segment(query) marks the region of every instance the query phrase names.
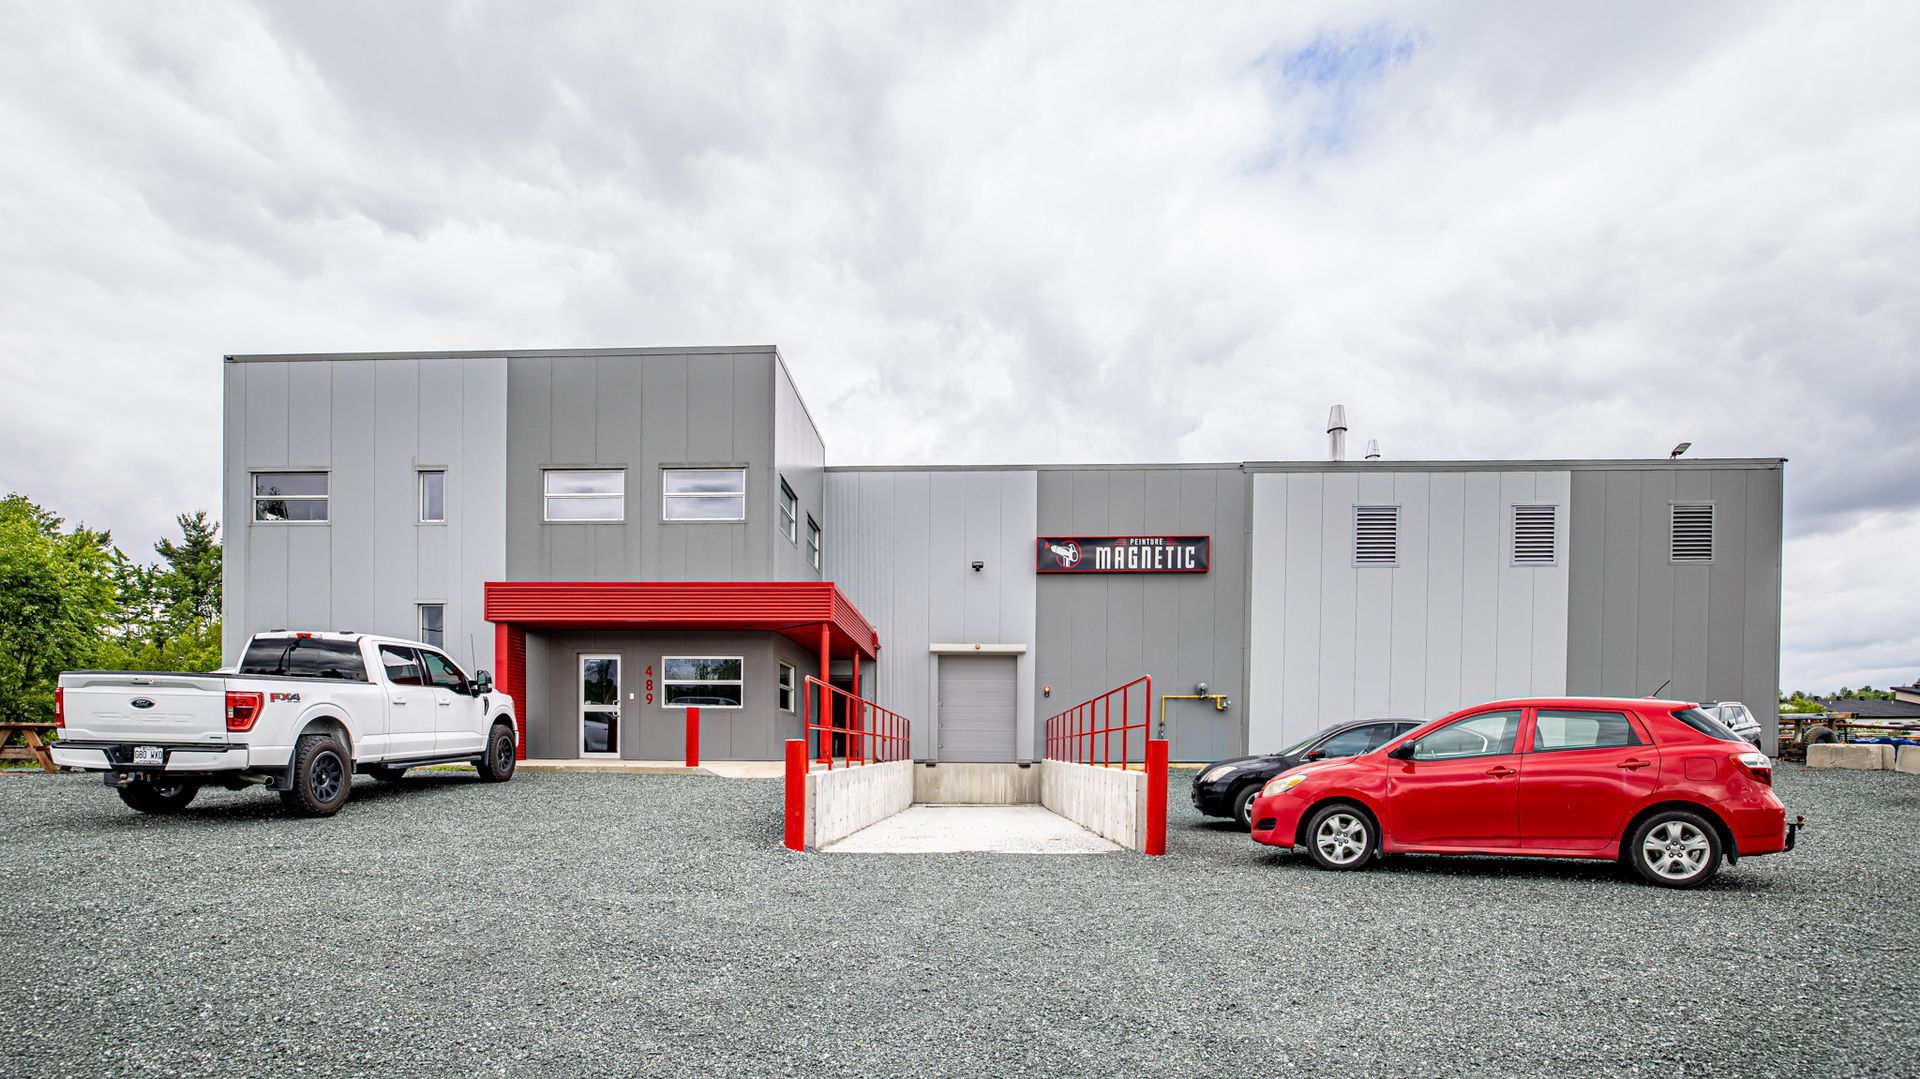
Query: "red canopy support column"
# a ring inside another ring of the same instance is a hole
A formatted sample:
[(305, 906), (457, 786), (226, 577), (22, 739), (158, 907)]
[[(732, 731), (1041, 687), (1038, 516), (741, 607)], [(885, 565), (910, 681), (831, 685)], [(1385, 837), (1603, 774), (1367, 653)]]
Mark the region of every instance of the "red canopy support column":
[(831, 629), (830, 624), (822, 623), (820, 627), (819, 648), (820, 671), (819, 678), (822, 685), (820, 692), (820, 710), (818, 723), (823, 729), (820, 733), (819, 757), (822, 761), (831, 759), (833, 738), (831, 730), (833, 723), (831, 694), (827, 688), (830, 684), (830, 667)]
[(513, 701), (518, 731), (516, 737), (516, 758), (522, 760), (526, 759), (528, 714), (526, 706), (525, 681), (526, 651), (525, 630), (516, 624), (496, 623), (495, 683), (498, 691), (506, 695)]

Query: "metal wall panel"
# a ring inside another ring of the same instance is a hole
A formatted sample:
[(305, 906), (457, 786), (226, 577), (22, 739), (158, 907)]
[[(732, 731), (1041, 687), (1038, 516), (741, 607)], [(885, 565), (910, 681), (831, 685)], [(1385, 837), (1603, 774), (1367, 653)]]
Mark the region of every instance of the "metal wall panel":
[[(1680, 699), (1744, 701), (1771, 734), (1777, 727), (1780, 614), (1780, 494), (1783, 474), (1778, 462), (1678, 465), (1661, 462), (1659, 467), (1582, 470), (1573, 474), (1570, 487), (1572, 535), (1566, 670), (1569, 692), (1639, 696), (1669, 683), (1661, 696)], [(1709, 499), (1716, 504), (1712, 564), (1672, 564), (1670, 557), (1670, 507), (1675, 500)]]
[[(1055, 691), (1049, 699), (1031, 698), (1041, 718), (1145, 674), (1153, 674), (1156, 694), (1191, 694), (1199, 681), (1233, 699), (1234, 707), (1222, 713), (1201, 702), (1170, 702), (1168, 729), (1172, 754), (1179, 760), (1205, 760), (1233, 754), (1244, 744), (1245, 677), (1246, 479), (1238, 467), (1146, 468), (1041, 469), (1037, 475), (1038, 535), (1208, 534), (1211, 538), (1211, 570), (1205, 574), (1083, 574), (1039, 576), (1035, 676)], [(1033, 577), (1030, 535), (1025, 556), (1027, 574)], [(1137, 737), (1128, 750), (1137, 757), (1145, 749)], [(1036, 757), (1044, 748), (1025, 743)]]
[(823, 551), (836, 540), (837, 523), (830, 521), (826, 510), (824, 480), (825, 450), (823, 441), (783, 362), (776, 359), (774, 366), (774, 465), (776, 478), (784, 478), (796, 495), (799, 510), (795, 538), (790, 541), (780, 529), (777, 485), (769, 484), (765, 531), (771, 532), (772, 577), (802, 580), (823, 579), (823, 569), (814, 568), (808, 556), (806, 522), (810, 515), (823, 529)]
[[(279, 628), (350, 630), (411, 637), (418, 634), (417, 603), (437, 601), (446, 605), (446, 647), (462, 664), (490, 669), (495, 635), (480, 616), (481, 585), (505, 574), (505, 546), (501, 526), (505, 474), (506, 362), (487, 358), (454, 359), (250, 360), (227, 363), (226, 528), (229, 545), (223, 649), (230, 661), (253, 632)], [(252, 522), (249, 478), (253, 470), (312, 467), (329, 472), (328, 522), (317, 524)], [(419, 523), (417, 471), (423, 465), (447, 470), (447, 522)]]
[[(1249, 751), (1273, 750), (1331, 722), (1379, 716), (1431, 718), (1469, 703), (1509, 694), (1565, 693), (1566, 622), (1553, 614), (1564, 608), (1568, 560), (1546, 568), (1510, 565), (1509, 508), (1514, 502), (1566, 501), (1565, 473), (1384, 471), (1264, 472), (1253, 474), (1250, 594), (1251, 690)], [(1354, 568), (1353, 509), (1361, 503), (1400, 506), (1398, 565)]]
[[(879, 704), (913, 721), (915, 758), (934, 759), (937, 753), (937, 644), (1021, 645), (1030, 651), (1015, 658), (1017, 746), (1034, 746), (1034, 667), (1031, 646), (1037, 639), (1033, 559), (1036, 477), (1031, 471), (827, 471), (824, 475), (824, 500), (835, 526), (824, 551), (827, 574), (872, 623), (883, 647), (863, 690)], [(976, 558), (984, 564), (978, 573), (969, 566)]]
[[(611, 355), (518, 356), (510, 358), (506, 496), (507, 574), (512, 580), (750, 580), (818, 578), (809, 565), (801, 574), (793, 547), (775, 533), (775, 355), (770, 349), (737, 352), (640, 352)], [(739, 522), (668, 522), (663, 519), (661, 468), (679, 466), (734, 466), (747, 468), (747, 520)], [(619, 523), (547, 523), (544, 519), (544, 470), (553, 467), (605, 467), (626, 469), (625, 520)]]

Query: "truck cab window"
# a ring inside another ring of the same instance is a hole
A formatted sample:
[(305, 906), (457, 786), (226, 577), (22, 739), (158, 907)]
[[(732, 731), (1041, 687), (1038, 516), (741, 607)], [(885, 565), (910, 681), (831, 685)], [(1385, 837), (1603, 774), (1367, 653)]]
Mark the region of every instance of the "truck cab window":
[(424, 663), (427, 676), (430, 684), (436, 687), (447, 688), (463, 695), (468, 694), (468, 682), (463, 673), (449, 660), (437, 653), (423, 650), (419, 653)]
[(381, 659), (388, 681), (394, 685), (413, 686), (423, 686), (428, 685), (417, 656), (413, 649), (392, 645), (380, 645)]

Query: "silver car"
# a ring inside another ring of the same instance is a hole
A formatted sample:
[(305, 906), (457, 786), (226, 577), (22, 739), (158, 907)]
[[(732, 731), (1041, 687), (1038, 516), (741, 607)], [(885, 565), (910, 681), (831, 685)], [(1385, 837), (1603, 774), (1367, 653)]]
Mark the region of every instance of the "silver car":
[(1742, 738), (1763, 751), (1771, 753), (1763, 744), (1762, 727), (1751, 711), (1742, 702), (1710, 702), (1701, 704), (1700, 708)]

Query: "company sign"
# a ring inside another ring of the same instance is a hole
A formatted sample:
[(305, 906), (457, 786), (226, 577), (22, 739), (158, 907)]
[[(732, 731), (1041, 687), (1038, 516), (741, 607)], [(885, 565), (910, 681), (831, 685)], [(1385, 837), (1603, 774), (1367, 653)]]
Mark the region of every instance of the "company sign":
[(1209, 570), (1210, 536), (1089, 536), (1042, 537), (1036, 540), (1036, 571), (1040, 573), (1205, 573)]

